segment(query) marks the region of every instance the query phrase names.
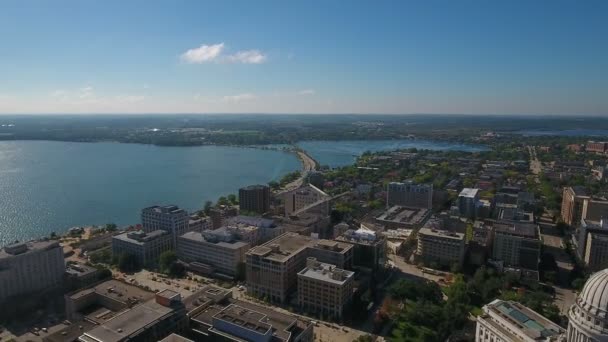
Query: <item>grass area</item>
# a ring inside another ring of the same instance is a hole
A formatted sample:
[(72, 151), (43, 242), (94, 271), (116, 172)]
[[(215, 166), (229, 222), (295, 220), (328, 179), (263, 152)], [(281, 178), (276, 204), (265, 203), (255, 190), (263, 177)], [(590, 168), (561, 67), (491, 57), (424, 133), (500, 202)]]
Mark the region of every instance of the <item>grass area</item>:
[(479, 307), (475, 306), (470, 310), (470, 313), (474, 316), (479, 316), (483, 314), (483, 310)]

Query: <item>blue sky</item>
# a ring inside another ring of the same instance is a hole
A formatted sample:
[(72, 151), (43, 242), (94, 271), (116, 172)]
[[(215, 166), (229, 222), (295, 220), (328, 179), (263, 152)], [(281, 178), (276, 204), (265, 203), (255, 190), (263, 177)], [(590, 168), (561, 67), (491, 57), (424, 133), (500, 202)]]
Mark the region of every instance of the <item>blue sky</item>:
[(608, 1), (602, 1), (315, 1), (181, 1), (5, 0), (0, 2), (0, 113), (223, 113), (246, 112), (285, 113), (428, 113), (608, 115)]

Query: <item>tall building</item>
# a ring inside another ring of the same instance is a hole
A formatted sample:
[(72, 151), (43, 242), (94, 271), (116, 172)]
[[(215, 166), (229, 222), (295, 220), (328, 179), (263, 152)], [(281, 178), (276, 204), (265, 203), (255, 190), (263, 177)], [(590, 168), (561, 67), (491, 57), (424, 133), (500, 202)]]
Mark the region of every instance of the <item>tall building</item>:
[(418, 237), (416, 255), (418, 259), (426, 264), (435, 263), (441, 266), (451, 266), (455, 264), (459, 266), (463, 265), (466, 249), (465, 234), (444, 230), (440, 230), (427, 227), (422, 227), (418, 233)]
[(583, 208), (585, 200), (588, 200), (589, 198), (584, 188), (579, 186), (573, 187), (565, 187), (563, 190), (563, 196), (561, 208), (561, 216), (563, 221), (569, 225), (574, 226), (578, 226), (580, 222), (583, 217)]
[(461, 216), (468, 218), (474, 218), (475, 216), (477, 203), (479, 199), (479, 189), (473, 188), (464, 188), (460, 193), (458, 197), (458, 205), (459, 211)]
[(209, 273), (217, 273), (231, 277), (235, 277), (239, 276), (239, 267), (245, 260), (245, 254), (250, 248), (249, 243), (238, 240), (238, 236), (225, 230), (220, 229), (201, 232), (189, 232), (179, 237), (177, 247), (177, 254), (180, 259), (186, 262), (193, 263), (196, 268), (199, 264), (202, 272)]
[(172, 243), (173, 239), (170, 233), (164, 230), (157, 230), (148, 233), (141, 231), (127, 232), (117, 235), (112, 238), (112, 251), (113, 255), (127, 254), (135, 256), (140, 266), (145, 267), (150, 267), (157, 264), (162, 253), (172, 249)]
[(585, 285), (572, 306), (568, 312), (569, 324), (568, 322), (567, 337), (569, 342), (593, 342), (608, 341), (608, 269), (605, 269), (590, 276)]
[(585, 199), (583, 202), (582, 215), (582, 219), (592, 220), (593, 221), (599, 221), (603, 219), (608, 219), (608, 201), (604, 200), (592, 199)]
[(413, 181), (409, 180), (402, 183), (394, 182), (389, 183), (387, 187), (387, 207), (395, 205), (420, 208), (432, 209), (433, 195), (433, 184), (415, 184)]
[(306, 267), (298, 273), (297, 288), (298, 286), (298, 301), (301, 309), (307, 312), (311, 312), (326, 317), (330, 317), (336, 319), (342, 318), (345, 310), (352, 301), (353, 294), (354, 272), (337, 268), (333, 265), (318, 262), (313, 256), (306, 259)]
[(353, 246), (349, 244), (326, 240), (319, 240), (294, 233), (286, 233), (262, 245), (250, 249), (246, 255), (246, 273), (248, 294), (258, 297), (266, 297), (269, 301), (285, 303), (289, 294), (297, 286), (297, 273), (306, 266), (306, 258), (313, 257), (322, 262), (334, 265), (340, 268), (352, 268)]
[(269, 212), (270, 208), (270, 190), (269, 186), (265, 185), (251, 185), (246, 187), (239, 189), (239, 206), (241, 211), (255, 212), (261, 214)]
[(285, 193), (283, 196), (285, 204), (285, 216), (289, 216), (293, 213), (298, 211), (304, 208), (320, 202), (326, 201), (330, 199), (330, 196), (318, 188), (313, 185), (309, 184), (299, 188)]
[(211, 209), (209, 215), (211, 219), (212, 223), (213, 229), (217, 229), (223, 226), (229, 218), (237, 216), (238, 212), (237, 208), (231, 206), (227, 206), (221, 205), (223, 206), (216, 207)]
[[(354, 247), (354, 254), (353, 265), (365, 267), (375, 270), (383, 266), (386, 259), (386, 238), (377, 232), (368, 228), (361, 224), (360, 228), (356, 230), (348, 229), (334, 239), (337, 241), (352, 244)], [(336, 227), (334, 227), (334, 231), (336, 231)], [(340, 223), (346, 225), (348, 227), (345, 223)]]
[(513, 342), (517, 341), (526, 342), (566, 342), (565, 331), (558, 325), (552, 322), (538, 313), (516, 302), (496, 299), (482, 308), (483, 314), (477, 317), (477, 322), (475, 342)]
[(154, 206), (142, 209), (141, 218), (143, 230), (147, 233), (158, 230), (163, 230), (167, 231), (172, 235), (173, 241), (173, 246), (176, 246), (177, 241), (177, 237), (187, 232), (190, 228), (189, 224), (190, 218), (188, 214), (185, 210), (181, 209), (174, 205), (170, 205), (166, 206)]
[(533, 270), (537, 270), (540, 259), (541, 242), (540, 237), (540, 231), (538, 225), (529, 223), (507, 222), (501, 223), (497, 222), (494, 225), (493, 259), (503, 261), (506, 266), (521, 267)]
[(31, 241), (33, 242), (19, 243), (6, 246), (0, 251), (0, 303), (11, 297), (44, 291), (62, 286), (65, 269), (63, 250), (57, 241)]

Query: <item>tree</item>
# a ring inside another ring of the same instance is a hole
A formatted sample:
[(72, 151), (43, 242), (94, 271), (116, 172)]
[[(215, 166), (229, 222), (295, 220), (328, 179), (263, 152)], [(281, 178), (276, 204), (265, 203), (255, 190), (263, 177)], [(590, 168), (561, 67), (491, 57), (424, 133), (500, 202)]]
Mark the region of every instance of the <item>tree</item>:
[(233, 205), (235, 205), (239, 203), (239, 202), (235, 194), (231, 194), (227, 196), (227, 200)]
[(169, 250), (169, 251), (162, 252), (159, 258), (159, 267), (162, 273), (169, 274), (171, 269), (172, 265), (178, 261), (178, 257), (174, 251)]
[(122, 253), (118, 258), (118, 265), (119, 269), (123, 272), (131, 272), (138, 271), (141, 267), (138, 260), (135, 255), (127, 253)]
[(210, 201), (206, 201), (204, 204), (204, 208), (203, 210), (206, 215), (209, 215), (211, 209), (213, 205), (214, 204)]
[(106, 223), (105, 230), (109, 232), (113, 232), (117, 230), (117, 225), (113, 223), (108, 223), (107, 225)]
[(277, 181), (270, 181), (268, 184), (269, 187), (273, 190), (279, 189), (280, 185)]
[(224, 205), (228, 205), (230, 204), (228, 200), (225, 196), (222, 196), (218, 198), (217, 203), (218, 206)]

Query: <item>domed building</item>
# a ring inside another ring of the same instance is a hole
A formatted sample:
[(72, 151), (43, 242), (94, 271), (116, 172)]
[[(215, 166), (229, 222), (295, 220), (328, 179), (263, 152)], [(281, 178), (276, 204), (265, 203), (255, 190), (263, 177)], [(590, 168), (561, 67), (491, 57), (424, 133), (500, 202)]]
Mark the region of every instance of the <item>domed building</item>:
[(592, 275), (586, 283), (583, 289), (570, 309), (568, 314), (569, 318), (569, 322), (567, 334), (569, 342), (599, 342), (608, 341), (608, 269), (605, 269)]

